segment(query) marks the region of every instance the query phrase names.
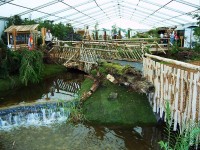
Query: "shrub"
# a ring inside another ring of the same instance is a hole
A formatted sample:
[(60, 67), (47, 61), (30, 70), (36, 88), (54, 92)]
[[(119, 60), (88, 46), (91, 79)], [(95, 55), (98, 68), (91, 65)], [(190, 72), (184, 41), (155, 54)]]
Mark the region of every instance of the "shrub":
[(39, 81), (41, 78), (41, 74), (43, 70), (44, 66), (43, 65), (43, 59), (42, 61), (43, 56), (42, 52), (34, 50), (35, 51), (30, 51), (26, 49), (25, 48), (22, 52), (22, 56), (23, 56), (21, 61), (20, 72), (20, 79), (23, 84), (27, 85), (28, 83), (29, 82), (34, 83), (39, 82)]

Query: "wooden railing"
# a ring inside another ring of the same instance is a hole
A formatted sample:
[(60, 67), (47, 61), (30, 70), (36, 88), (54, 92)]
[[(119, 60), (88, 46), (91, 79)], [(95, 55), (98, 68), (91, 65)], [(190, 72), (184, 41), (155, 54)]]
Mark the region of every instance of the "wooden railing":
[(135, 39), (127, 40), (110, 40), (104, 41), (104, 40), (82, 41), (54, 41), (55, 45), (60, 46), (65, 46), (66, 44), (70, 44), (70, 46), (79, 47), (92, 48), (109, 49), (116, 49), (122, 47), (128, 47), (132, 49), (136, 49), (137, 48), (141, 49), (144, 44), (146, 47), (150, 47), (149, 50), (152, 51), (162, 51), (169, 50), (170, 44), (169, 39), (167, 38), (163, 38), (162, 40), (166, 40), (168, 42), (166, 43), (162, 43), (160, 42), (161, 40), (160, 38), (133, 38)]
[(174, 130), (178, 129), (176, 128), (178, 123), (181, 131), (182, 131), (183, 125), (187, 126), (192, 122), (196, 122), (196, 123), (200, 121), (200, 66), (198, 66), (178, 61), (164, 58), (152, 55), (145, 54), (146, 58), (143, 59), (143, 65), (144, 75), (148, 80), (154, 84), (155, 88), (155, 92), (153, 98), (152, 104), (153, 108), (153, 111), (159, 113), (161, 118), (162, 118), (165, 111), (165, 105), (166, 101), (170, 101), (172, 118), (174, 121)]

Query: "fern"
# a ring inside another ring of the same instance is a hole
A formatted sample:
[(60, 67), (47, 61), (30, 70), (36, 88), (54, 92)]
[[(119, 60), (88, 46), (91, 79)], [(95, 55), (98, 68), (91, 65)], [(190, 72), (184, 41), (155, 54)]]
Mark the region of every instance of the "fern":
[(196, 145), (200, 144), (196, 142), (196, 139), (197, 137), (200, 133), (200, 129), (198, 124), (196, 123), (192, 123), (188, 126), (182, 127), (182, 132), (173, 133), (172, 129), (171, 131), (172, 124), (173, 126), (173, 121), (171, 117), (170, 106), (169, 102), (167, 100), (166, 107), (166, 111), (165, 109), (166, 115), (166, 126), (165, 130), (167, 138), (165, 141), (162, 141), (158, 142), (161, 148), (161, 149), (168, 150), (189, 150), (190, 146), (192, 145)]

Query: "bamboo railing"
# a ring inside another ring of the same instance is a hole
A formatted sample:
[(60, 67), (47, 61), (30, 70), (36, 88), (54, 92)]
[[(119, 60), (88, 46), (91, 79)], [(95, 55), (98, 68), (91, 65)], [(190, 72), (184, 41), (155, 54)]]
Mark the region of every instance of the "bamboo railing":
[[(164, 58), (157, 56), (146, 54), (143, 60), (144, 77), (146, 77), (149, 81), (153, 83), (155, 87), (155, 92), (153, 95), (153, 102), (152, 100), (153, 111), (159, 113), (160, 117), (162, 118), (164, 114), (165, 110), (165, 105), (166, 101), (170, 101), (172, 118), (174, 121), (174, 130), (176, 130), (178, 124), (182, 132), (183, 126), (188, 125), (192, 122), (198, 123), (200, 120), (200, 66), (198, 66), (178, 61)], [(169, 65), (173, 63), (173, 66)]]

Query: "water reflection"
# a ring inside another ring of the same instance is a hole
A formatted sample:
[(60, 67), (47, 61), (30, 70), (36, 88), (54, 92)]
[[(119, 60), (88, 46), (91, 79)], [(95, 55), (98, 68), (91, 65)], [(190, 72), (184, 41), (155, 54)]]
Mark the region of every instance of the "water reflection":
[(134, 129), (126, 128), (111, 127), (101, 126), (96, 126), (84, 124), (80, 124), (74, 125), (64, 123), (62, 124), (56, 124), (50, 128), (45, 126), (37, 128), (22, 128), (16, 129), (11, 132), (0, 132), (0, 145), (2, 150), (14, 149), (19, 150), (26, 150), (24, 149), (33, 150), (84, 150), (82, 149), (89, 150), (128, 150), (126, 149), (135, 150), (155, 150), (159, 147), (156, 147), (160, 132), (159, 128), (153, 127), (146, 127), (142, 128), (142, 136), (137, 133)]
[(1, 107), (19, 104), (19, 103), (30, 102), (40, 101), (51, 100), (59, 100), (70, 100), (78, 95), (75, 95), (80, 87), (81, 83), (84, 79), (84, 74), (79, 73), (75, 72), (67, 72), (47, 79), (38, 84), (33, 84), (26, 87), (23, 87), (19, 89), (8, 91), (9, 92), (0, 93), (0, 105)]

